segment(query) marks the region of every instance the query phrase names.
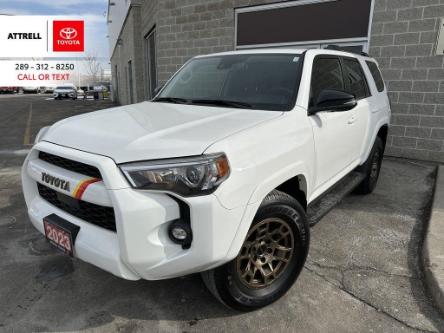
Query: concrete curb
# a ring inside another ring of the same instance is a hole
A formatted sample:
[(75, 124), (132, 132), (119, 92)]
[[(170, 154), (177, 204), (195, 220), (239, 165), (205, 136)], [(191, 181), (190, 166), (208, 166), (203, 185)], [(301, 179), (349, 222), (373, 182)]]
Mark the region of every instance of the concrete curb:
[(438, 169), (433, 204), (428, 228), (423, 248), (423, 261), (426, 280), (427, 285), (437, 306), (444, 315), (444, 167), (442, 164)]

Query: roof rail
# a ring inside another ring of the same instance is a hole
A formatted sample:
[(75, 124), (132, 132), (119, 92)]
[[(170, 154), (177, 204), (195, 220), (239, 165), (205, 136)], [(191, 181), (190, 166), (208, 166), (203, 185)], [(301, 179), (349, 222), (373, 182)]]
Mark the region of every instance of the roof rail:
[(334, 50), (339, 51), (352, 53), (357, 54), (364, 56), (369, 56), (368, 53), (361, 51), (354, 51), (349, 49), (349, 48), (331, 44), (332, 45), (328, 45), (325, 49)]

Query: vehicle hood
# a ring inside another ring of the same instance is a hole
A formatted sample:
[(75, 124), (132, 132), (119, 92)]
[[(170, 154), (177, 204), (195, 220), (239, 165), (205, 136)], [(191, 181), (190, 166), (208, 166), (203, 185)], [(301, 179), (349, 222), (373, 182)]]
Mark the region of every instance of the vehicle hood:
[(43, 140), (67, 147), (110, 157), (117, 163), (145, 160), (198, 155), (202, 154), (211, 144), (235, 133), (280, 116), (283, 112), (248, 110), (241, 109), (149, 102), (144, 102), (138, 104), (108, 109), (65, 119), (53, 125), (44, 135)]

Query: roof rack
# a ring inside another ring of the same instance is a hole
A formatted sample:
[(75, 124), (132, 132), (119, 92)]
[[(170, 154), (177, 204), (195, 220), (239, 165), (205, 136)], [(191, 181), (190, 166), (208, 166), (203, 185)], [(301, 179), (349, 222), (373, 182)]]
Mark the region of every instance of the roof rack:
[(361, 51), (355, 51), (351, 50), (346, 47), (343, 47), (336, 45), (331, 44), (333, 45), (329, 45), (324, 49), (334, 50), (339, 51), (352, 53), (357, 54), (364, 56), (369, 56), (368, 53)]

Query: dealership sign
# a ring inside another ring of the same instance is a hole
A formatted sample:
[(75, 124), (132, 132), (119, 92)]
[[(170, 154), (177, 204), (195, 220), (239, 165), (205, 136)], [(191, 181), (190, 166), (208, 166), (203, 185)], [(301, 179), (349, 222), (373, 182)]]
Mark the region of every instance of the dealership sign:
[(8, 86), (12, 87), (35, 86), (45, 86), (53, 84), (68, 82), (78, 81), (78, 73), (77, 69), (78, 65), (78, 61), (66, 60), (28, 60), (22, 59), (20, 60), (0, 60), (0, 87)]
[(53, 22), (53, 52), (84, 52), (84, 21), (79, 20), (75, 21), (62, 21), (58, 20)]
[(69, 55), (77, 56), (81, 56), (85, 49), (85, 23), (83, 19), (75, 17), (35, 16), (0, 16), (0, 58), (16, 58), (57, 57)]

